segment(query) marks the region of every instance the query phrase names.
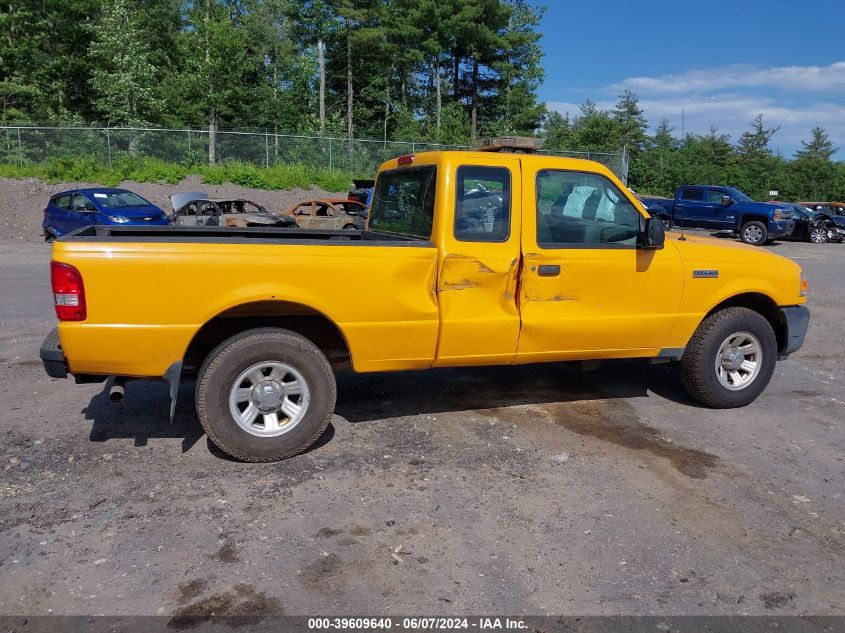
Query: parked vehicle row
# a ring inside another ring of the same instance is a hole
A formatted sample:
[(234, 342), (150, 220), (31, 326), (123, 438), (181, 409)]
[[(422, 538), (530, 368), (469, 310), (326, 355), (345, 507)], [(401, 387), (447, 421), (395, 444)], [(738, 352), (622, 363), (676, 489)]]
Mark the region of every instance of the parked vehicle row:
[(643, 197), (641, 201), (653, 216), (661, 217), (667, 229), (677, 226), (685, 228), (701, 228), (734, 231), (745, 244), (761, 246), (770, 240), (788, 235), (794, 228), (793, 209), (784, 203), (756, 202), (737, 188), (711, 185), (682, 185), (676, 190), (674, 199)]
[(203, 192), (180, 192), (170, 196), (172, 210), (170, 214), (134, 192), (119, 188), (84, 188), (57, 193), (50, 198), (44, 212), (42, 227), (45, 239), (50, 240), (90, 225), (155, 226), (171, 225), (181, 227), (260, 227), (365, 230), (368, 207), (360, 201), (344, 198), (315, 199), (302, 201), (279, 213), (271, 211), (256, 202), (241, 198), (212, 198)]
[(841, 203), (789, 203), (780, 201), (756, 202), (738, 189), (731, 187), (703, 185), (684, 185), (678, 188), (673, 199), (656, 197), (640, 197), (641, 201), (653, 217), (659, 217), (667, 230), (674, 228), (699, 228), (734, 231), (744, 243), (760, 246), (774, 239), (820, 243), (845, 241), (845, 206)]

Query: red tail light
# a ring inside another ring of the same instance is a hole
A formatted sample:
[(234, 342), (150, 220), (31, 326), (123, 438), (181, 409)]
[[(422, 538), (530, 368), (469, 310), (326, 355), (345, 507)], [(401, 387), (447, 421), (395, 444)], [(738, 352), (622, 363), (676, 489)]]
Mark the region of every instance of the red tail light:
[(398, 165), (405, 165), (412, 164), (414, 160), (414, 154), (409, 154), (407, 155), (399, 156), (397, 160)]
[(86, 319), (87, 313), (83, 281), (80, 272), (72, 266), (67, 264), (51, 261), (51, 281), (57, 318), (62, 321), (82, 321)]

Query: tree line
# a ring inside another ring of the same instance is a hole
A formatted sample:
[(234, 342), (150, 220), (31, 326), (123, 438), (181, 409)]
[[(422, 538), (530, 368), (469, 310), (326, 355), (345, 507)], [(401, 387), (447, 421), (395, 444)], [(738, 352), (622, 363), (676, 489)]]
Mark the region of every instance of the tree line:
[(545, 111), (535, 95), (543, 76), (538, 27), (543, 9), (522, 0), (9, 0), (0, 6), (4, 45), (0, 50), (0, 119), (5, 122), (97, 122), (115, 126), (157, 125), (207, 127), (212, 135), (217, 128), (246, 128), (282, 132), (307, 132), (358, 137), (462, 143), (482, 135), (535, 132)]
[(784, 200), (823, 201), (845, 201), (845, 163), (832, 160), (837, 151), (823, 127), (814, 127), (791, 159), (772, 149), (771, 142), (780, 128), (765, 126), (762, 114), (758, 114), (735, 143), (713, 126), (706, 134), (687, 133), (681, 138), (664, 118), (651, 134), (637, 95), (625, 90), (612, 110), (600, 110), (590, 99), (583, 103), (576, 117), (549, 111), (544, 120), (543, 132), (546, 149), (611, 151), (626, 147), (629, 155), (629, 185), (638, 192), (671, 196), (678, 185), (691, 183), (732, 185), (739, 188), (755, 199), (768, 200), (770, 191), (778, 191), (778, 198)]
[[(5, 0), (0, 7), (0, 123), (63, 123), (206, 128), (212, 140), (218, 128), (461, 144), (481, 137), (508, 134), (541, 135), (549, 150), (628, 151), (630, 159), (629, 184), (638, 191), (667, 195), (685, 181), (732, 184), (761, 199), (776, 188), (784, 199), (845, 199), (845, 164), (833, 160), (836, 151), (824, 130), (816, 127), (791, 159), (770, 148), (778, 128), (768, 128), (759, 115), (736, 142), (713, 127), (709, 133), (678, 135), (664, 119), (650, 132), (637, 96), (624, 91), (614, 109), (603, 111), (588, 99), (574, 117), (547, 110), (536, 96), (544, 77), (539, 27), (544, 8), (527, 0)], [(209, 162), (216, 163), (215, 142), (209, 142)]]

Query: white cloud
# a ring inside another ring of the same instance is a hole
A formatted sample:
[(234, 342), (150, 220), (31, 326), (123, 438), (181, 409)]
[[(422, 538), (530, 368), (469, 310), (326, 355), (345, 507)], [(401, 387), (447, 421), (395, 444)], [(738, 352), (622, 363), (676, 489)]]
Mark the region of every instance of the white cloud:
[(734, 65), (716, 69), (692, 70), (680, 74), (651, 77), (646, 76), (629, 78), (609, 87), (616, 91), (629, 89), (635, 92), (650, 93), (669, 93), (708, 92), (738, 88), (766, 87), (799, 92), (813, 92), (845, 90), (845, 61), (833, 63), (827, 66), (795, 66), (764, 68), (742, 65)]
[[(758, 114), (762, 113), (766, 127), (780, 127), (771, 144), (789, 155), (800, 146), (800, 140), (809, 140), (811, 127), (820, 126), (825, 128), (834, 144), (842, 149), (836, 156), (841, 160), (845, 159), (845, 61), (824, 66), (798, 66), (767, 68), (736, 66), (704, 70), (692, 70), (675, 75), (629, 78), (593, 91), (585, 90), (585, 94), (595, 94), (597, 108), (608, 110), (613, 108), (621, 91), (628, 88), (639, 95), (641, 105), (652, 129), (665, 117), (675, 129), (675, 134), (680, 136), (682, 124), (685, 132), (706, 134), (712, 126), (730, 135), (735, 142)], [(553, 100), (546, 107), (576, 116), (580, 113), (579, 104)]]

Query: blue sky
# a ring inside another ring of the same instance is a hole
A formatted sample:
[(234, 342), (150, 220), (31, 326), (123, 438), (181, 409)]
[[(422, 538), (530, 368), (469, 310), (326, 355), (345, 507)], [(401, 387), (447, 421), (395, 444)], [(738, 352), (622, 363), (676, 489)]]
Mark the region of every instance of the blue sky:
[(578, 114), (578, 105), (589, 97), (604, 109), (612, 108), (620, 92), (627, 88), (638, 94), (651, 127), (665, 117), (680, 135), (683, 114), (685, 131), (705, 134), (713, 125), (736, 141), (757, 113), (763, 113), (766, 127), (781, 127), (771, 143), (789, 157), (817, 124), (825, 128), (840, 151), (833, 158), (845, 161), (845, 0), (763, 0), (705, 1), (595, 0), (588, 2), (546, 0), (547, 11), (542, 21), (545, 80), (538, 94), (550, 109)]

